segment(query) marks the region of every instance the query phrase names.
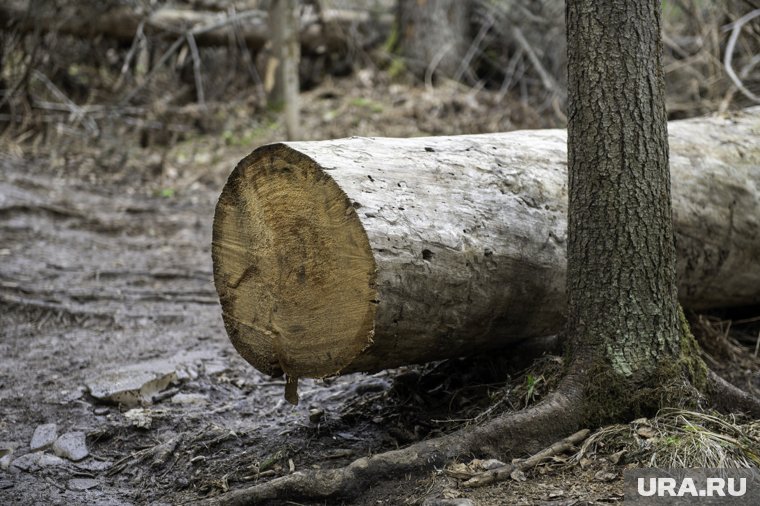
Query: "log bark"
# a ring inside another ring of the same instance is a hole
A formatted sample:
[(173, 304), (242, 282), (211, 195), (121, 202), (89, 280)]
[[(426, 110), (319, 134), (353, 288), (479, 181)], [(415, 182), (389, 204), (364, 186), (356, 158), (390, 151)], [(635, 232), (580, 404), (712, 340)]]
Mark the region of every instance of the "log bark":
[[(228, 334), (241, 355), (264, 373), (315, 378), (341, 372), (365, 371), (502, 349), (523, 339), (556, 333), (563, 327), (565, 310), (567, 176), (565, 130), (541, 130), (469, 136), (401, 139), (366, 138), (275, 144), (257, 149), (237, 165), (222, 192), (216, 210), (212, 248), (215, 281)], [(680, 301), (693, 309), (760, 303), (760, 121), (760, 108), (750, 109), (729, 118), (715, 117), (673, 122), (669, 126)]]
[[(115, 7), (89, 2), (73, 2), (60, 6), (48, 1), (36, 2), (32, 10), (29, 0), (10, 0), (0, 2), (0, 27), (30, 32), (35, 30), (50, 31), (86, 38), (104, 36), (126, 42), (133, 40), (140, 24), (144, 23), (144, 34), (173, 40), (186, 31), (220, 23), (218, 28), (195, 35), (197, 43), (202, 46), (225, 46), (235, 39), (235, 29), (251, 50), (257, 51), (263, 48), (271, 37), (268, 18), (266, 11), (246, 11), (237, 13), (238, 20), (233, 23), (224, 23), (230, 16), (217, 12), (161, 7), (150, 13), (143, 13), (132, 7)], [(362, 26), (368, 29), (358, 31), (388, 30), (392, 22), (392, 16), (374, 17), (365, 12), (330, 9), (323, 11), (319, 17), (312, 11), (301, 20), (300, 41), (306, 52), (332, 51), (345, 48), (348, 42), (346, 34), (351, 32), (350, 27)]]

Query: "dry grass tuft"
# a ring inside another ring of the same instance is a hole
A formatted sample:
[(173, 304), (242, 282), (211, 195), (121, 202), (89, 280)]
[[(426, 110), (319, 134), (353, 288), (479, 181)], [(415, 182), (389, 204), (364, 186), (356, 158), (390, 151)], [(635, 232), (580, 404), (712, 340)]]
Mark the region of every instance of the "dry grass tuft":
[(577, 453), (570, 459), (570, 463), (580, 463), (585, 459), (603, 456), (614, 463), (620, 461), (633, 466), (668, 468), (752, 468), (760, 465), (760, 420), (742, 422), (735, 418), (712, 413), (703, 413), (680, 409), (664, 409), (651, 419), (641, 418), (627, 424), (613, 425), (601, 428), (588, 438)]

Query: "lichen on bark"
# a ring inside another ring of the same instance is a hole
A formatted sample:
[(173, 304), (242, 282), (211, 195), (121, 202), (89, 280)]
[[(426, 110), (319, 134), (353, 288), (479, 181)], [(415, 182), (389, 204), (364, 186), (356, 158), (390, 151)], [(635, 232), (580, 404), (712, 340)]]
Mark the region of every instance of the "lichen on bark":
[(694, 337), (682, 309), (679, 304), (678, 309), (680, 327), (677, 339), (678, 345), (677, 354), (670, 356), (660, 356), (649, 374), (637, 376), (623, 373), (622, 369), (617, 369), (605, 354), (599, 354), (591, 360), (587, 376), (590, 380), (586, 388), (585, 418), (592, 427), (621, 420), (652, 416), (660, 409), (667, 406), (671, 407), (696, 408), (703, 400), (707, 388), (708, 370), (701, 356), (699, 346)]

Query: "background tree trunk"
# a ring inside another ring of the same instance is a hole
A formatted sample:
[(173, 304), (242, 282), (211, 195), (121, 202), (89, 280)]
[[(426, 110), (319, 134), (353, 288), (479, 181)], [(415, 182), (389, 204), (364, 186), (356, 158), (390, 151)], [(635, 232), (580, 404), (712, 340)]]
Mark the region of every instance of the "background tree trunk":
[(451, 78), (456, 75), (470, 44), (470, 16), (472, 5), (471, 0), (399, 0), (397, 19), (402, 54), (406, 58), (409, 69), (416, 75), (422, 78), (434, 74), (438, 74)]
[(623, 410), (656, 409), (663, 400), (652, 391), (670, 386), (670, 382), (688, 385), (695, 372), (681, 370), (682, 360), (689, 352), (679, 311), (676, 282), (676, 259), (672, 221), (667, 124), (662, 69), (659, 0), (617, 0), (609, 3), (590, 0), (567, 0), (567, 16), (569, 87), (568, 161), (569, 183), (568, 244), (568, 336), (574, 354), (596, 369), (590, 377), (600, 379), (588, 398), (599, 404), (590, 410), (593, 417), (622, 416)]
[(297, 140), (300, 136), (299, 72), (300, 53), (298, 0), (273, 0), (270, 7), (270, 15), (272, 35), (273, 58), (269, 58), (267, 76), (274, 76), (274, 81), (270, 86), (270, 99), (277, 103), (283, 104), (286, 132), (288, 140)]
[[(223, 191), (216, 210), (213, 246), (215, 278), (229, 335), (240, 353), (258, 368), (271, 374), (282, 370), (303, 376), (376, 369), (495, 350), (525, 338), (560, 332), (565, 317), (566, 139), (564, 130), (545, 130), (471, 136), (400, 139), (362, 138), (282, 144), (260, 148), (238, 165)], [(730, 119), (706, 118), (672, 123), (673, 169), (683, 302), (693, 308), (760, 303), (760, 235), (757, 231), (760, 201), (754, 188), (760, 186), (760, 153), (752, 135), (760, 124), (760, 107)]]

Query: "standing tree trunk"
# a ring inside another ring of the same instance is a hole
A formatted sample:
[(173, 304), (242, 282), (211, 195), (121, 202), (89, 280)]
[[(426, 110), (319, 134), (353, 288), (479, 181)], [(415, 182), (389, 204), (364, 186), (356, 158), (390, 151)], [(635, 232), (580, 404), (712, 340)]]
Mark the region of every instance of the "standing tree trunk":
[(434, 74), (439, 74), (452, 79), (457, 73), (469, 46), (469, 20), (472, 2), (468, 0), (398, 0), (397, 22), (400, 38), (401, 52), (406, 59), (409, 68), (416, 76), (429, 78)]
[(569, 168), (568, 269), (567, 285), (569, 302), (567, 333), (574, 356), (595, 370), (592, 377), (603, 378), (586, 397), (598, 405), (589, 411), (600, 418), (656, 409), (663, 398), (651, 394), (657, 386), (701, 385), (706, 377), (702, 362), (694, 353), (695, 345), (683, 321), (677, 299), (675, 254), (671, 206), (669, 161), (660, 28), (660, 2), (656, 0), (619, 0), (601, 3), (594, 0), (568, 0), (566, 14), (569, 66), (568, 162)]
[(299, 72), (300, 53), (299, 30), (298, 0), (273, 0), (270, 9), (270, 20), (272, 32), (273, 57), (268, 64), (273, 67), (274, 75), (274, 81), (270, 93), (270, 100), (284, 105), (285, 126), (288, 140), (297, 140), (300, 136)]

